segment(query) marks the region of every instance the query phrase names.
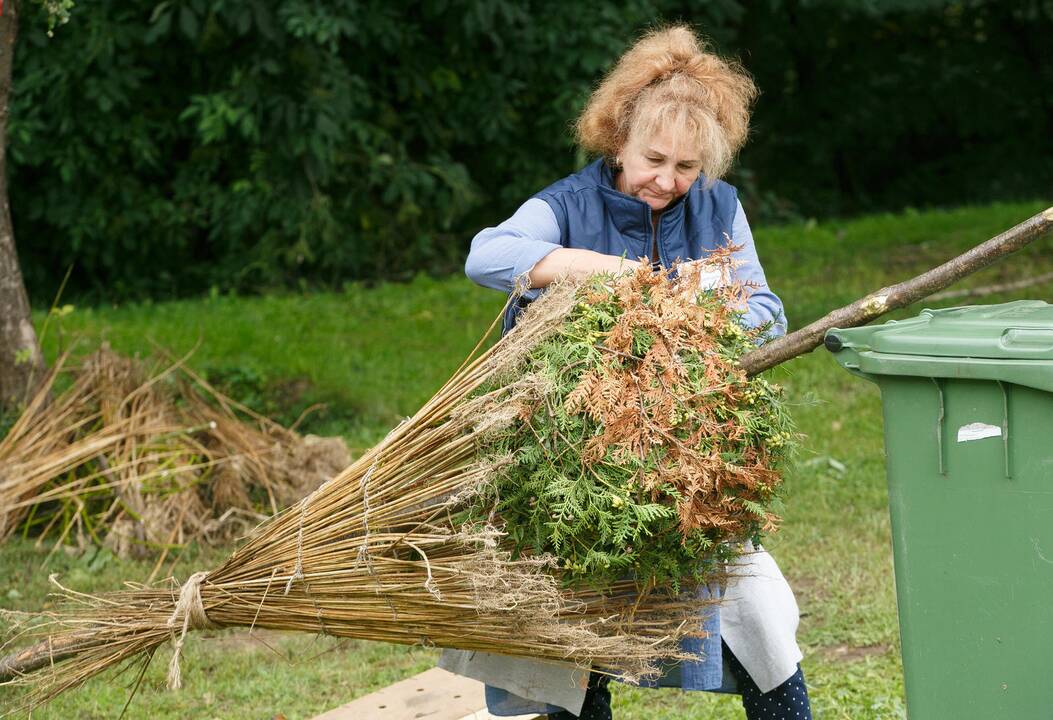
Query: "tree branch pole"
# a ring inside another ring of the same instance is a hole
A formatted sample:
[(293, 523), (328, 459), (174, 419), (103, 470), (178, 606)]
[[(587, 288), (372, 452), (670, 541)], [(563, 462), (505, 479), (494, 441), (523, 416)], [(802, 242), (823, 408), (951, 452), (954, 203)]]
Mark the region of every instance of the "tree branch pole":
[(821, 344), (827, 331), (833, 328), (845, 328), (863, 325), (890, 311), (904, 307), (929, 296), (968, 275), (992, 264), (999, 259), (1024, 247), (1053, 229), (1053, 206), (961, 255), (912, 279), (880, 289), (849, 305), (836, 310), (803, 328), (762, 346), (744, 356), (740, 363), (749, 375), (755, 375), (793, 358), (808, 353)]
[(36, 671), (74, 656), (84, 648), (84, 642), (68, 640), (63, 642), (46, 640), (32, 646), (0, 658), (0, 683), (13, 681), (19, 677)]

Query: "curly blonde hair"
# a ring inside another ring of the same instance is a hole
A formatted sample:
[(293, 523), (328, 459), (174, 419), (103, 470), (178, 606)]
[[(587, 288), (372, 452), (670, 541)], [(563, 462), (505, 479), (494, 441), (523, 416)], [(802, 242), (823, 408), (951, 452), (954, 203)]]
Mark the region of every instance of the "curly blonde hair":
[(577, 141), (587, 151), (601, 154), (613, 159), (631, 139), (645, 137), (657, 131), (669, 129), (696, 139), (702, 151), (702, 173), (710, 181), (720, 178), (729, 168), (735, 155), (744, 143), (748, 133), (750, 107), (758, 92), (749, 74), (739, 65), (705, 51), (705, 43), (685, 24), (650, 31), (626, 52), (591, 95), (575, 126)]

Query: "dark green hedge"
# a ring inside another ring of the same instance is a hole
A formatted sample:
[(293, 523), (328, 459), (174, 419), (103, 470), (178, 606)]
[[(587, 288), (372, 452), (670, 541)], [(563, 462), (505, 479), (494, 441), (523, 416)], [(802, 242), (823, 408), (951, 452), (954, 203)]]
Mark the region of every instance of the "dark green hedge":
[(17, 53), (9, 138), (12, 208), (28, 286), (36, 299), (48, 298), (71, 263), (73, 293), (111, 299), (196, 293), (210, 287), (248, 291), (457, 270), (473, 231), (508, 214), (521, 200), (584, 161), (570, 143), (568, 126), (592, 84), (639, 31), (659, 19), (690, 21), (746, 64), (762, 89), (753, 137), (734, 176), (755, 221), (1044, 194), (1053, 185), (1053, 57), (1047, 41), (1053, 28), (1053, 2), (851, 2), (607, 0), (509, 2), (502, 0), (326, 0), (191, 0), (160, 2), (78, 0), (71, 21), (47, 39), (45, 19), (25, 10)]

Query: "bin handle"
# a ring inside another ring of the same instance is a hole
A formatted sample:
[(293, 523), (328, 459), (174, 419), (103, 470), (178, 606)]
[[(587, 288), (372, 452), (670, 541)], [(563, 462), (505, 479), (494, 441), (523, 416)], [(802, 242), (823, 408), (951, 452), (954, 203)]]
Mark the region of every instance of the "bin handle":
[(940, 475), (946, 476), (946, 472), (944, 462), (944, 454), (943, 441), (945, 412), (944, 395), (942, 385), (938, 378), (932, 377), (931, 379), (937, 390), (939, 413), (936, 426), (936, 433), (938, 457), (938, 470)]
[(1004, 383), (1000, 379), (997, 383), (1001, 390), (1003, 397), (1003, 412), (1002, 433), (1004, 456), (1004, 474), (1007, 479), (1012, 479), (1010, 460), (1009, 435), (1009, 391)]

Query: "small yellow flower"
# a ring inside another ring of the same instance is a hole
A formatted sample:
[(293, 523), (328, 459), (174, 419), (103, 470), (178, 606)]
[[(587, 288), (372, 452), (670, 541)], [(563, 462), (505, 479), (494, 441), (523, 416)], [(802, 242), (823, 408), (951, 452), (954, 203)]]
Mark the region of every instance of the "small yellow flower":
[(724, 328), (722, 334), (726, 337), (742, 337), (745, 333), (742, 327), (737, 322), (729, 322)]

